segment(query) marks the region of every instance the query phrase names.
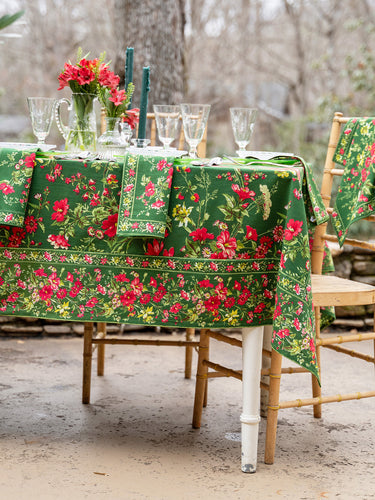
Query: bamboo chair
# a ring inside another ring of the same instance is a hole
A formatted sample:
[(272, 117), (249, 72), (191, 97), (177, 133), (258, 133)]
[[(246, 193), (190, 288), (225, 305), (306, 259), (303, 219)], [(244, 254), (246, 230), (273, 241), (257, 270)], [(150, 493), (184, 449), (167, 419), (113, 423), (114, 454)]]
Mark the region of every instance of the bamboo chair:
[[(375, 354), (375, 332), (358, 334), (346, 334), (338, 336), (320, 337), (320, 308), (331, 306), (375, 305), (375, 287), (355, 281), (344, 279), (331, 275), (322, 275), (323, 256), (326, 241), (337, 241), (336, 237), (326, 233), (327, 224), (317, 226), (315, 233), (312, 252), (312, 287), (316, 326), (316, 355), (321, 370), (320, 348), (325, 347), (375, 365), (375, 356), (369, 356), (357, 351), (341, 347), (341, 343), (364, 341), (373, 341)], [(282, 356), (267, 346), (263, 350), (263, 356), (270, 361), (270, 368), (263, 368), (261, 372), (262, 377), (269, 377), (269, 383), (261, 382), (261, 388), (269, 392), (267, 418), (265, 457), (265, 464), (272, 464), (274, 460), (278, 413), (279, 409), (313, 405), (315, 418), (319, 418), (321, 414), (321, 404), (366, 398), (375, 396), (375, 390), (328, 396), (322, 396), (320, 387), (316, 378), (312, 375), (312, 398), (287, 401), (279, 401), (281, 375), (293, 373), (309, 373), (303, 368), (282, 368)], [(209, 360), (209, 338), (242, 348), (242, 341), (206, 330), (201, 329), (193, 420), (193, 427), (200, 428), (202, 409), (207, 403), (207, 379), (219, 376), (230, 376), (242, 380), (242, 373), (214, 363)], [(334, 176), (343, 176), (343, 169), (337, 168), (333, 161), (333, 155), (339, 139), (342, 125), (350, 120), (335, 112), (332, 125), (324, 169), (321, 194), (328, 211), (332, 213), (330, 205)], [(347, 244), (375, 251), (375, 244), (352, 239), (346, 239)], [(265, 326), (265, 335), (270, 339), (270, 329)], [(374, 215), (370, 220), (375, 221)]]
[[(82, 402), (87, 405), (90, 401), (91, 385), (92, 357), (93, 353), (97, 347), (97, 376), (104, 376), (105, 354), (105, 344), (120, 345), (177, 346), (185, 347), (185, 378), (191, 379), (193, 348), (198, 346), (199, 342), (194, 340), (195, 336), (195, 328), (186, 328), (185, 340), (149, 340), (132, 338), (130, 339), (111, 338), (107, 337), (107, 325), (103, 322), (98, 322), (96, 334), (94, 338), (94, 324), (87, 322), (84, 326), (83, 372)], [(148, 113), (147, 116), (150, 127), (150, 145), (155, 147), (157, 134), (155, 116), (153, 113)], [(207, 134), (207, 128), (206, 128), (203, 139), (198, 148), (198, 155), (204, 158), (206, 154)], [(185, 141), (183, 128), (181, 125), (177, 149), (183, 149)], [(105, 132), (105, 110), (101, 111), (101, 133)]]
[[(312, 250), (312, 285), (313, 301), (315, 309), (316, 337), (316, 352), (318, 363), (321, 370), (321, 348), (326, 347), (339, 353), (363, 360), (375, 365), (375, 356), (369, 356), (357, 351), (343, 347), (339, 344), (369, 340), (374, 341), (374, 354), (375, 352), (375, 332), (338, 335), (332, 335), (324, 337), (320, 336), (320, 307), (338, 306), (375, 305), (375, 287), (351, 280), (339, 278), (333, 275), (322, 275), (323, 256), (325, 249), (325, 241), (337, 242), (337, 236), (327, 233), (327, 223), (316, 227)], [(280, 378), (283, 373), (291, 373), (290, 369), (281, 369), (282, 356), (273, 350), (270, 355), (271, 359), (271, 367), (267, 373), (270, 377), (266, 440), (265, 463), (270, 464), (274, 462), (277, 426), (277, 418), (279, 409), (313, 405), (313, 413), (315, 418), (321, 418), (321, 405), (327, 403), (375, 397), (375, 390), (345, 394), (322, 396), (321, 389), (316, 378), (312, 375), (312, 398), (283, 401), (279, 401)], [(332, 124), (322, 180), (321, 195), (330, 215), (333, 209), (330, 203), (334, 189), (334, 177), (342, 177), (344, 170), (334, 163), (333, 156), (340, 137), (342, 125), (348, 122), (349, 118), (343, 117), (342, 113), (336, 112)], [(375, 244), (365, 241), (347, 238), (345, 243), (359, 248), (364, 248), (374, 252)], [(375, 221), (375, 216), (370, 216), (368, 220)], [(324, 370), (321, 376), (324, 382)]]

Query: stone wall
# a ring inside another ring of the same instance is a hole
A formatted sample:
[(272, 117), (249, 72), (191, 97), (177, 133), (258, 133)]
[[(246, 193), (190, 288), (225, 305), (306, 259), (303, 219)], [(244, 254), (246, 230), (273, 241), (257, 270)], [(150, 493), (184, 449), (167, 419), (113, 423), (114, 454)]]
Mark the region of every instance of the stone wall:
[[(335, 269), (335, 274), (343, 278), (350, 279), (375, 286), (375, 253), (364, 249), (355, 248), (349, 245), (345, 245), (341, 250), (338, 246), (331, 246)], [(345, 307), (336, 307), (336, 320), (334, 324), (338, 326), (350, 327), (360, 329), (367, 329), (373, 325), (373, 306), (349, 306)]]

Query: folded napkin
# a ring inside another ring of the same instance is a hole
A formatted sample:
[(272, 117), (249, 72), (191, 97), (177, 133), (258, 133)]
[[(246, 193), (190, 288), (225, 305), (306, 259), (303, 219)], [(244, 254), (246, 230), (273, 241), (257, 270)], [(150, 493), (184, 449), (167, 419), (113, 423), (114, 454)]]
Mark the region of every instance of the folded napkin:
[(351, 118), (343, 130), (333, 157), (335, 162), (344, 166), (344, 173), (341, 180), (332, 215), (332, 222), (340, 244), (342, 246), (352, 223), (374, 213), (375, 203), (375, 170), (374, 166), (375, 156), (375, 118)]
[(33, 171), (35, 164), (36, 152), (39, 148), (37, 147), (26, 150), (17, 150), (9, 148), (4, 148), (0, 149), (0, 224), (22, 227), (23, 226)]
[(131, 236), (164, 238), (166, 229), (168, 211), (173, 171), (173, 165), (174, 157), (148, 156), (126, 154), (124, 163), (117, 229), (117, 236)]

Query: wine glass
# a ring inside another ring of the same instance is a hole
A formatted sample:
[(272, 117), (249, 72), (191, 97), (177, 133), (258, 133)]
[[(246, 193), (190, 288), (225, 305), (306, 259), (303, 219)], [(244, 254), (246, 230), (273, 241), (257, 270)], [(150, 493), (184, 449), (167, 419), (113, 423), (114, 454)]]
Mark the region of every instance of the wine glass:
[(185, 138), (189, 146), (189, 157), (197, 158), (197, 145), (201, 142), (206, 127), (211, 105), (191, 104), (184, 104), (186, 103), (180, 105), (184, 130)]
[(158, 132), (159, 139), (162, 143), (164, 148), (168, 149), (173, 141), (176, 137), (180, 114), (179, 106), (175, 105), (154, 105), (153, 107), (155, 115), (155, 119)]
[(54, 98), (40, 97), (28, 97), (27, 99), (31, 120), (34, 135), (36, 136), (38, 145), (45, 145), (45, 140), (49, 133), (51, 127), (55, 100)]
[(250, 141), (253, 131), (256, 119), (257, 113), (257, 109), (253, 108), (230, 108), (231, 120), (234, 137), (239, 149), (236, 153), (241, 158), (245, 158), (247, 153), (246, 148)]

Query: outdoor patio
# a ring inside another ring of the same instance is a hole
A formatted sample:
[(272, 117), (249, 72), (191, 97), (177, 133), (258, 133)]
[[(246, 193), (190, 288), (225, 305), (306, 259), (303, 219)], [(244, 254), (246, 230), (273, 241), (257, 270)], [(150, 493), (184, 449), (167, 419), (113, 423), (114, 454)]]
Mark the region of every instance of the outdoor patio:
[[(193, 431), (191, 423), (195, 381), (183, 378), (184, 349), (131, 346), (107, 347), (106, 375), (100, 379), (93, 375), (91, 405), (81, 405), (82, 339), (71, 335), (66, 337), (2, 338), (0, 352), (2, 369), (1, 392), (2, 417), (0, 424), (0, 490), (2, 499), (33, 500), (65, 499), (78, 500), (88, 498), (117, 500), (258, 499), (355, 499), (366, 500), (375, 498), (373, 472), (375, 464), (374, 399), (324, 405), (322, 420), (313, 420), (310, 407), (280, 411), (275, 463), (271, 467), (263, 463), (265, 422), (261, 422), (258, 455), (258, 468), (256, 474), (243, 474), (240, 469), (240, 439), (241, 385), (237, 380), (220, 378), (209, 382), (209, 404), (204, 412), (202, 429)], [(325, 381), (334, 383), (344, 371), (353, 373), (349, 378), (361, 380), (374, 375), (372, 369), (354, 360), (350, 363), (334, 363), (329, 373), (323, 373)], [(282, 393), (291, 396), (293, 385), (306, 386), (306, 395), (310, 394), (310, 375), (283, 376)], [(233, 360), (233, 366), (239, 366), (241, 353), (234, 348), (217, 353)], [(339, 355), (324, 349), (323, 355), (333, 359)]]

